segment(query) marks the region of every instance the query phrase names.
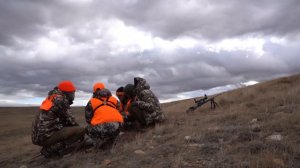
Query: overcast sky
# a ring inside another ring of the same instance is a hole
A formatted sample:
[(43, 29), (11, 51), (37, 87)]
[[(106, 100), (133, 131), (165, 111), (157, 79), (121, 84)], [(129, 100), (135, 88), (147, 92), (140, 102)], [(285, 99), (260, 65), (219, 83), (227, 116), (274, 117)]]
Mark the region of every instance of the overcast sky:
[(85, 105), (91, 94), (93, 84), (97, 81), (104, 82), (108, 88), (114, 92), (118, 87), (133, 82), (133, 76), (144, 77), (161, 101), (192, 96), (203, 96), (194, 94), (199, 90), (211, 90), (216, 87), (227, 86), (250, 81), (260, 81), (300, 72), (300, 61), (299, 57), (300, 49), (300, 0), (294, 0), (150, 0), (50, 0), (0, 0), (0, 104), (4, 105), (19, 104), (39, 104), (53, 87), (62, 80), (72, 80), (78, 88), (76, 105)]

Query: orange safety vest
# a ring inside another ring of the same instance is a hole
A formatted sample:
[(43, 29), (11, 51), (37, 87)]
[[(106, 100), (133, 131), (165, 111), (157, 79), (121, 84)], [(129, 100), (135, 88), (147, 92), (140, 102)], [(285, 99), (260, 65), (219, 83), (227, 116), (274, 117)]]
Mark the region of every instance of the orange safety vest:
[(42, 103), (40, 107), (41, 110), (49, 111), (53, 105), (52, 99), (53, 100), (57, 95), (58, 97), (58, 94), (55, 94), (48, 96)]
[(101, 99), (93, 98), (90, 100), (93, 110), (94, 114), (92, 119), (91, 122), (92, 125), (102, 124), (108, 122), (119, 122), (124, 123), (123, 118), (117, 109), (116, 110), (117, 101), (118, 100), (111, 96), (108, 98), (103, 98), (106, 100)]
[[(128, 111), (130, 106), (132, 102), (131, 98), (130, 100), (127, 101), (126, 105), (123, 105), (121, 102), (120, 109), (121, 112), (124, 111), (126, 115), (129, 115), (129, 111)], [(134, 101), (137, 101), (137, 97), (136, 98), (135, 96)]]

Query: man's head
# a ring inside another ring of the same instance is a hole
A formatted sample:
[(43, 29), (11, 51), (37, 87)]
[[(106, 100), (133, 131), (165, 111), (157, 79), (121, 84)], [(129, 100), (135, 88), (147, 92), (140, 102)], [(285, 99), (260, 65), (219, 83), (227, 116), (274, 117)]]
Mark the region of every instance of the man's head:
[(122, 101), (124, 97), (124, 87), (122, 86), (120, 87), (116, 90), (116, 95), (120, 101)]
[(136, 95), (135, 88), (133, 84), (127, 84), (124, 88), (124, 92), (126, 97), (129, 98), (134, 98)]
[(74, 102), (76, 88), (74, 84), (70, 81), (66, 81), (68, 80), (64, 81), (63, 81), (58, 84), (58, 86), (57, 86), (60, 91), (62, 91), (68, 100), (70, 105), (73, 104), (73, 100)]
[(111, 91), (109, 89), (105, 88), (104, 88), (100, 90), (97, 90), (94, 94), (94, 96), (99, 98), (102, 97), (107, 97), (105, 98), (112, 96)]

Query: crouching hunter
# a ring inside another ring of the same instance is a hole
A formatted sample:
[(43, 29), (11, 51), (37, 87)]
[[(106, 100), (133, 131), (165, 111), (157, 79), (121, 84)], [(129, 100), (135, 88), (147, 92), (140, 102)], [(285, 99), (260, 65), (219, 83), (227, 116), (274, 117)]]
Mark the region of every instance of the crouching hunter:
[(75, 91), (76, 89), (74, 85), (71, 81), (61, 81), (53, 90), (49, 91), (48, 96), (41, 104), (39, 112), (36, 116), (35, 120), (32, 124), (32, 140), (33, 144), (38, 145), (42, 147), (41, 154), (47, 157), (59, 157), (69, 152), (73, 144), (78, 141), (83, 139), (85, 133), (85, 129), (79, 126), (75, 120), (70, 110), (70, 106), (73, 102), (75, 95)]
[(120, 131), (120, 127), (123, 122), (123, 116), (119, 113), (118, 109), (119, 103), (116, 98), (112, 96), (111, 92), (107, 89), (105, 87), (103, 83), (95, 83), (93, 90), (93, 96), (87, 104), (85, 109), (85, 113), (86, 121), (88, 125), (86, 129), (88, 135), (93, 141), (95, 148), (100, 148), (107, 147), (111, 146), (118, 135)]

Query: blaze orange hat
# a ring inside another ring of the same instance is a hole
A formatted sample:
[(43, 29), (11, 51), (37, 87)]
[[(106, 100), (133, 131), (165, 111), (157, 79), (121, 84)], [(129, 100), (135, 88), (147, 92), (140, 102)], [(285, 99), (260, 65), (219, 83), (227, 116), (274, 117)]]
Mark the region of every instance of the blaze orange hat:
[(99, 82), (97, 83), (95, 83), (93, 88), (93, 92), (96, 92), (98, 90), (96, 89), (100, 89), (100, 90), (105, 88), (105, 85), (103, 83)]
[(58, 84), (58, 88), (62, 91), (67, 92), (72, 92), (76, 91), (76, 88), (74, 84), (70, 81), (66, 80), (67, 81), (63, 81)]

